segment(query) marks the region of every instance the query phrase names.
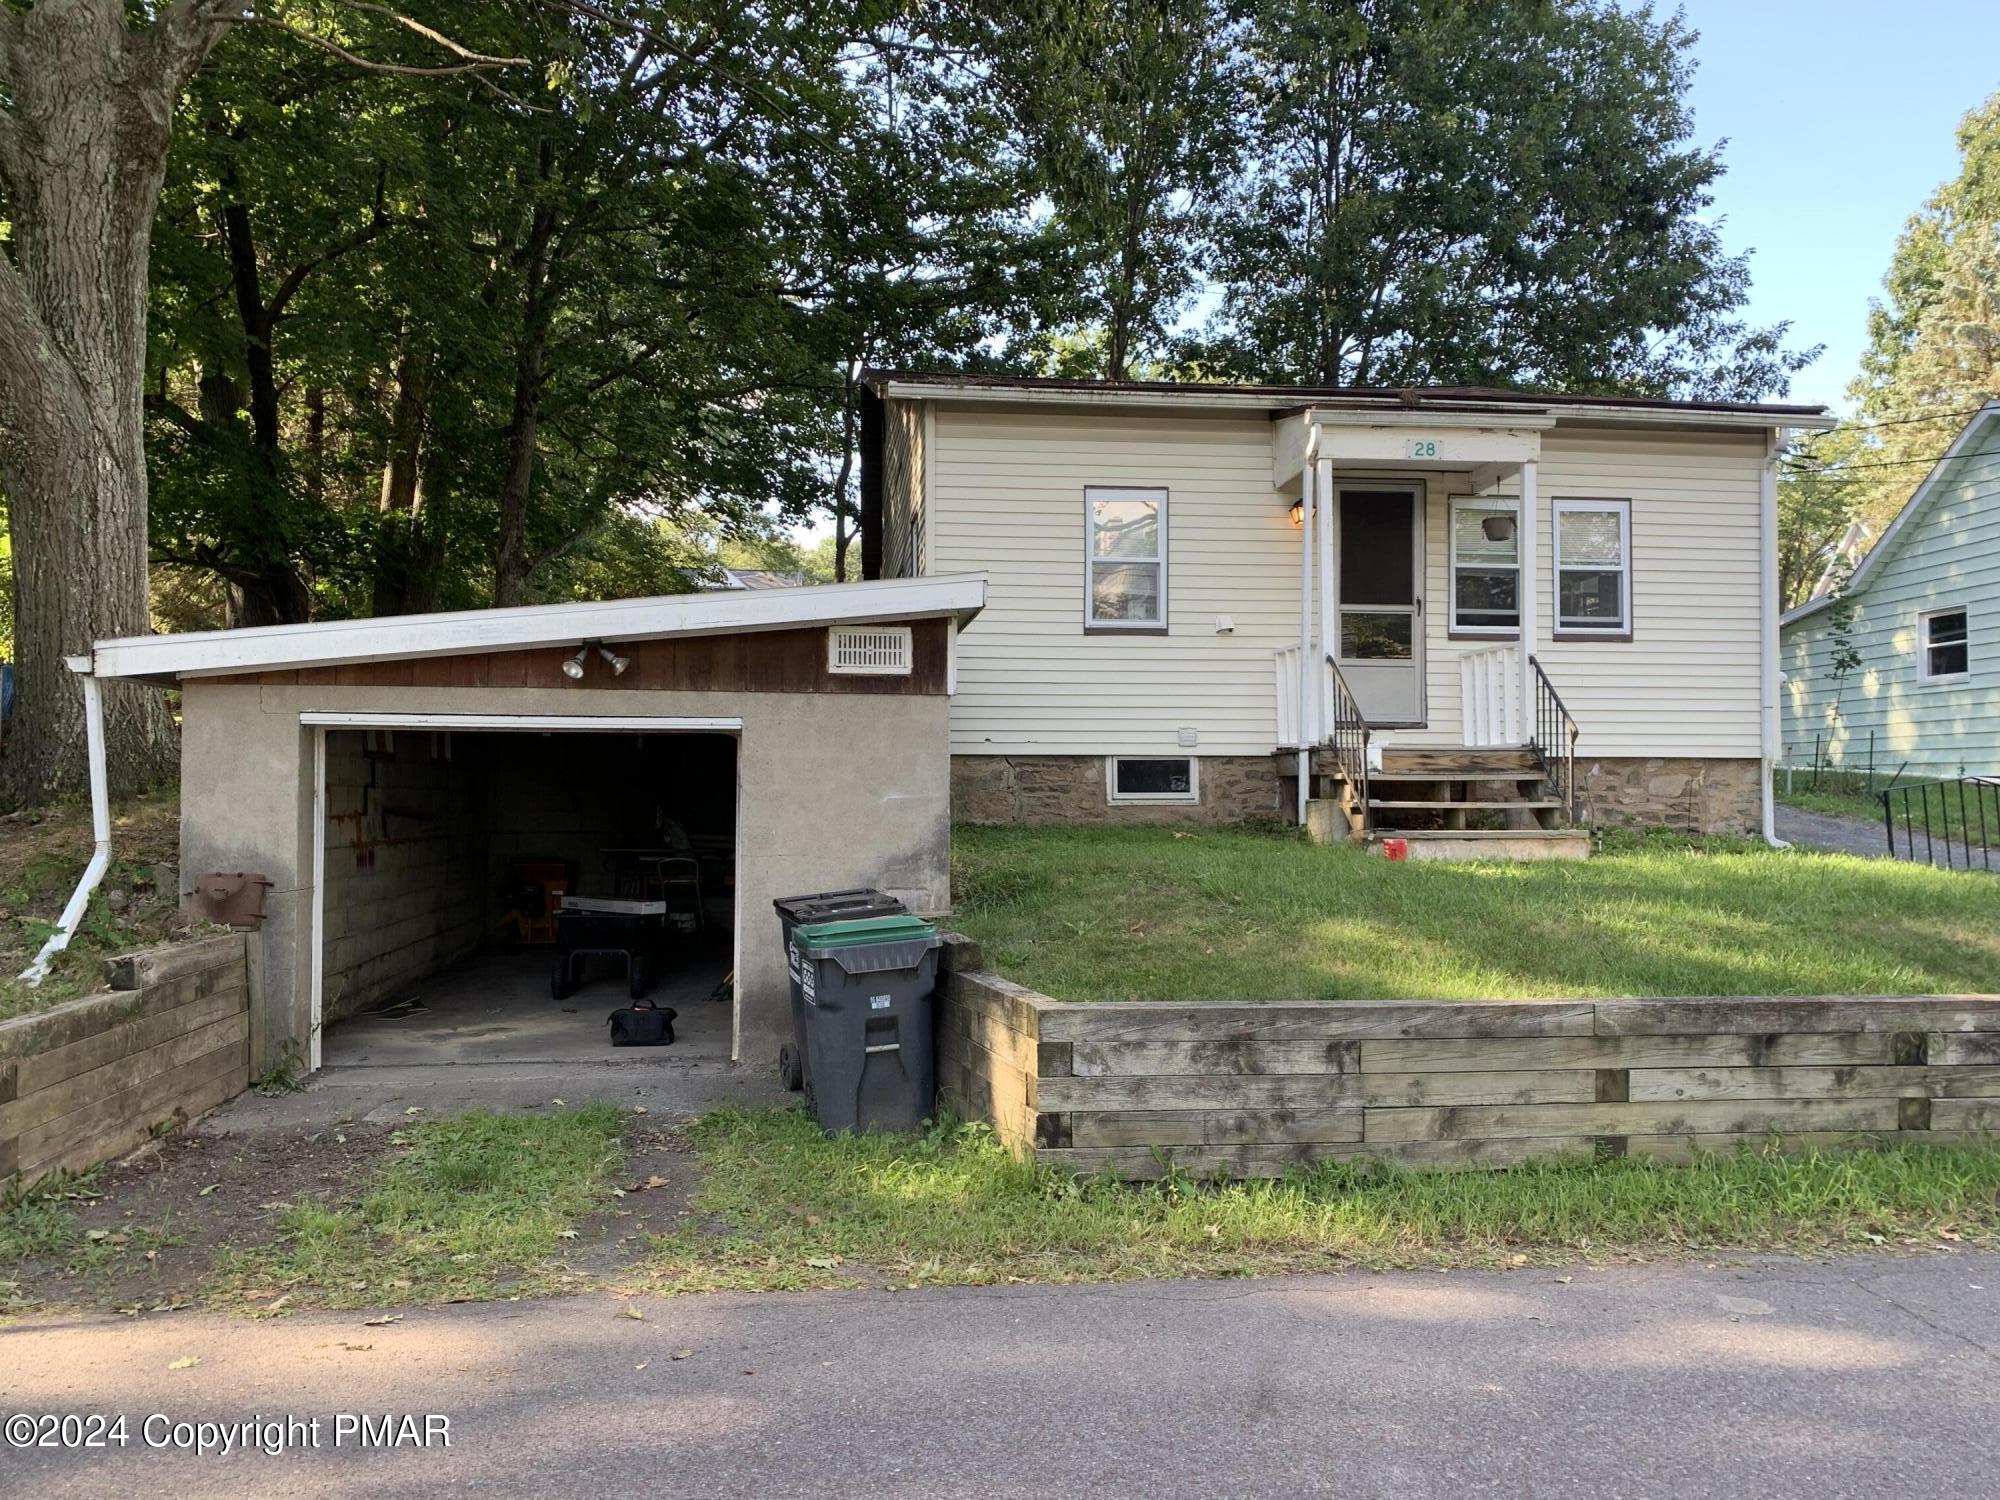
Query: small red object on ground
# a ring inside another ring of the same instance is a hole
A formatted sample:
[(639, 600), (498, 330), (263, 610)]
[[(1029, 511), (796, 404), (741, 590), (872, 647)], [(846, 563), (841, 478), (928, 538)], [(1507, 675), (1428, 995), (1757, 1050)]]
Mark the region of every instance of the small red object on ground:
[(1402, 861), (1408, 858), (1408, 841), (1403, 838), (1384, 838), (1382, 842), (1382, 849), (1385, 858), (1391, 861)]

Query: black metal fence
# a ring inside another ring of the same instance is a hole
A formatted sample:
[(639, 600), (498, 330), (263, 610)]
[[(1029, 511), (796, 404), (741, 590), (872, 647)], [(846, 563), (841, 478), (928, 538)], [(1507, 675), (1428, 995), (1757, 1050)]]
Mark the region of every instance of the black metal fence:
[(1981, 776), (1941, 782), (1895, 785), (1880, 794), (1890, 856), (1952, 868), (1995, 870), (1993, 842), (2000, 839), (2000, 777)]

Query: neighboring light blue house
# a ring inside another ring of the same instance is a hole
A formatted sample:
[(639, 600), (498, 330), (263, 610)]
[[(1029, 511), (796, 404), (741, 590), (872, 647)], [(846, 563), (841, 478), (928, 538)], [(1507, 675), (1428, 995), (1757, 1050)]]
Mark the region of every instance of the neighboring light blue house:
[[(1874, 769), (1886, 777), (1908, 763), (1908, 775), (1949, 778), (2000, 773), (2000, 402), (1989, 403), (1970, 421), (1856, 569), (1845, 590), (1813, 599), (1782, 617), (1780, 652), (1784, 762), (1810, 765), (1816, 741), (1830, 765), (1855, 771), (1867, 766), (1872, 740)], [(1860, 662), (1838, 680), (1834, 669), (1843, 632)], [(1851, 608), (1851, 620), (1842, 632), (1842, 602)]]

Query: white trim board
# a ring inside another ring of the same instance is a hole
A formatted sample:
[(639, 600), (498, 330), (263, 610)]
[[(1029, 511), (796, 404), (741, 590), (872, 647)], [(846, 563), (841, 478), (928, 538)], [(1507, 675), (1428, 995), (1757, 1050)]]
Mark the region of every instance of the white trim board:
[(594, 640), (616, 643), (830, 625), (953, 617), (962, 625), (984, 608), (987, 577), (977, 573), (781, 589), (719, 591), (638, 599), (467, 611), (128, 638), (96, 642), (91, 660), (96, 676), (169, 682), (182, 677), (570, 646)]

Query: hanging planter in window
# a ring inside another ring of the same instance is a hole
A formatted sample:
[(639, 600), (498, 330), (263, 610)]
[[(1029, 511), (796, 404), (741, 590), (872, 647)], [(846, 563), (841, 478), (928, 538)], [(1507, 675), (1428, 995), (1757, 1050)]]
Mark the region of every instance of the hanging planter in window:
[(1515, 536), (1516, 520), (1512, 515), (1502, 514), (1495, 514), (1484, 517), (1481, 523), (1484, 536), (1487, 541), (1498, 543), (1510, 541)]

